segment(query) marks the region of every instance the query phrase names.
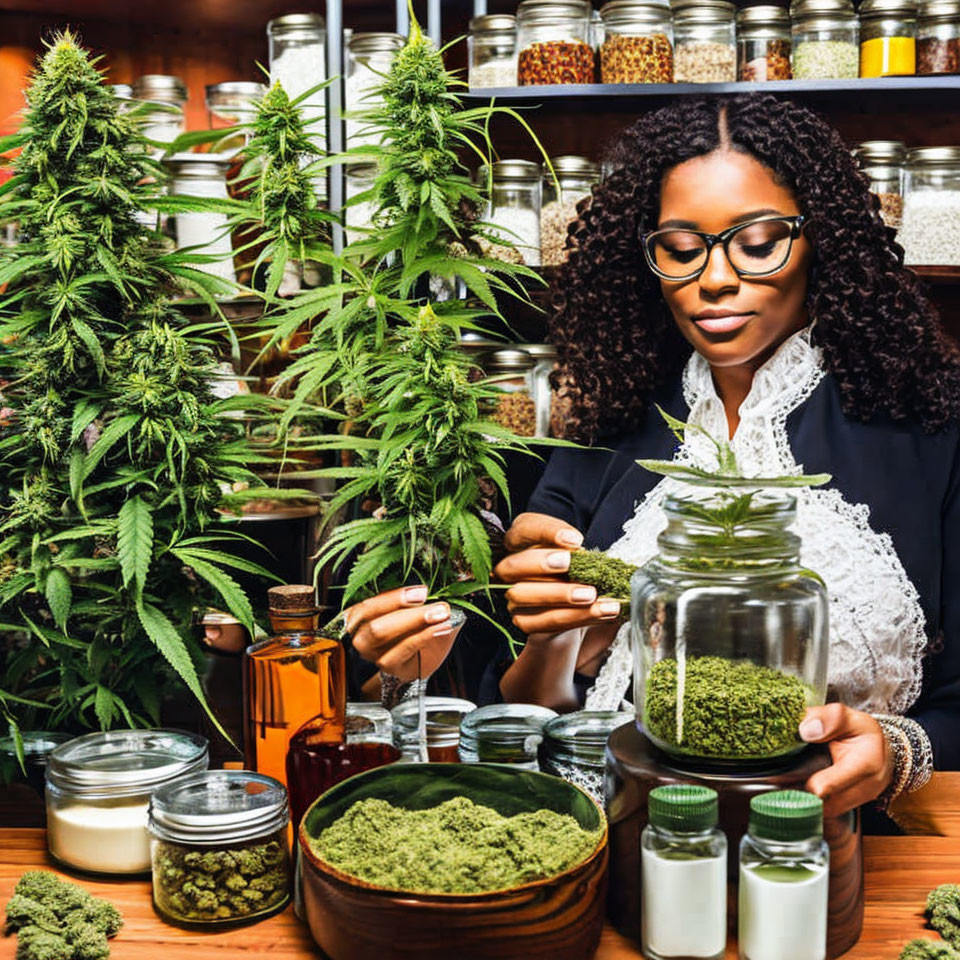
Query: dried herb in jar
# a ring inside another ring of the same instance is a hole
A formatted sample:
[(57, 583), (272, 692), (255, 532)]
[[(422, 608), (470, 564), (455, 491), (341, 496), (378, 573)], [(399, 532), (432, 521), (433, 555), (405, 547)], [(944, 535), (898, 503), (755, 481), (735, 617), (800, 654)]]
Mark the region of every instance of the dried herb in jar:
[(731, 82), (736, 80), (736, 50), (733, 45), (719, 42), (691, 40), (677, 43), (674, 55), (674, 82), (702, 83)]
[(495, 410), (491, 413), (491, 419), (520, 436), (532, 437), (536, 435), (536, 403), (526, 392), (518, 391), (503, 394), (498, 400)]
[(955, 74), (960, 73), (960, 37), (945, 39), (933, 37), (928, 37), (917, 40), (917, 73), (921, 75), (942, 74)]
[(669, 83), (673, 81), (673, 50), (669, 38), (664, 34), (657, 34), (647, 37), (634, 37), (615, 34), (607, 38), (600, 50), (602, 83)]
[(522, 50), (519, 55), (517, 76), (519, 85), (588, 84), (595, 82), (596, 60), (593, 48), (581, 41), (537, 41)]

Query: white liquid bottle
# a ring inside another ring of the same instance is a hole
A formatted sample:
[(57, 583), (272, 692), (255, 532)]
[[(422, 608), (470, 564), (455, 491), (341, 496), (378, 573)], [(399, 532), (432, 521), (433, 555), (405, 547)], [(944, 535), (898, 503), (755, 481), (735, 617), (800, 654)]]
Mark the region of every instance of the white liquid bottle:
[(720, 960), (724, 955), (726, 940), (727, 843), (724, 835), (718, 828), (718, 800), (716, 792), (706, 787), (690, 784), (675, 784), (654, 788), (648, 796), (649, 825), (643, 831), (641, 840), (642, 898), (641, 918), (643, 955), (649, 960)]
[(749, 833), (741, 840), (739, 895), (739, 960), (825, 960), (827, 952), (829, 849), (823, 838), (822, 801), (811, 793), (795, 790), (764, 793), (751, 799)]

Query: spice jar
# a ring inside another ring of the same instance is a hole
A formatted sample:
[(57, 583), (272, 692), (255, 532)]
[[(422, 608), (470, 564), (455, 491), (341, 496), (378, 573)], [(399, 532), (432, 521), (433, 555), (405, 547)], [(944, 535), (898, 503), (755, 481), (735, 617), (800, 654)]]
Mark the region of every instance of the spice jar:
[(601, 77), (602, 83), (669, 83), (673, 81), (673, 32), (670, 9), (656, 0), (612, 0), (602, 6), (600, 11), (604, 26), (605, 38), (600, 51)]
[[(477, 708), (476, 704), (464, 699), (438, 696), (425, 696), (427, 754), (431, 762), (459, 762), (458, 748), (460, 736), (460, 724), (464, 716)], [(419, 716), (419, 701), (414, 697), (402, 702), (391, 711), (393, 727), (393, 742), (405, 759), (415, 761), (420, 759), (418, 730)]]
[(515, 16), (498, 14), (473, 17), (469, 22), (468, 49), (468, 84), (471, 89), (513, 87), (517, 85), (517, 25)]
[(545, 266), (556, 266), (567, 261), (568, 252), (565, 248), (569, 226), (578, 219), (577, 207), (580, 201), (591, 194), (592, 188), (600, 179), (599, 165), (584, 157), (576, 156), (561, 156), (552, 159), (553, 175), (544, 164), (542, 187), (542, 204), (540, 216), (540, 239), (541, 263)]
[(502, 392), (496, 402), (496, 406), (490, 414), (490, 419), (520, 436), (531, 437), (536, 436), (537, 424), (537, 410), (534, 395), (533, 373), (536, 362), (524, 349), (511, 348), (494, 351), (483, 365), (492, 387)]
[(904, 178), (904, 198), (903, 221), (898, 240), (904, 248), (905, 263), (915, 265), (941, 265), (960, 266), (960, 147), (919, 147), (908, 152)]
[(93, 873), (116, 874), (141, 874), (150, 870), (150, 845), (147, 830), (147, 814), (151, 791), (179, 777), (205, 770), (208, 762), (208, 744), (205, 738), (178, 731), (160, 729), (97, 732), (78, 737), (54, 749), (48, 760), (46, 775), (47, 838), (51, 856), (68, 866)]
[(791, 11), (793, 19), (792, 38), (792, 74), (794, 79), (802, 80), (821, 79), (856, 79), (859, 74), (858, 20), (850, 0), (801, 0)]
[(631, 713), (611, 711), (580, 711), (559, 716), (544, 725), (539, 757), (541, 772), (560, 777), (587, 791), (602, 807), (605, 802), (605, 752), (607, 740), (614, 730), (634, 719)]
[(792, 77), (790, 60), (791, 52), (791, 29), (789, 11), (771, 4), (742, 8), (737, 16), (738, 76), (739, 81), (758, 82), (788, 80)]
[[(209, 124), (212, 130), (252, 124), (257, 114), (257, 105), (268, 90), (264, 84), (247, 81), (239, 81), (208, 85), (205, 89), (205, 95)], [(250, 135), (249, 131), (244, 131), (234, 138), (216, 143), (215, 147), (218, 152), (231, 152), (242, 147)]]
[[(142, 133), (147, 139), (163, 145), (168, 145), (185, 132), (184, 106), (188, 97), (186, 85), (180, 78), (170, 75), (151, 74), (137, 78), (132, 87), (134, 100), (144, 101), (145, 105), (140, 116), (142, 124)], [(154, 155), (162, 155), (163, 149), (156, 149)]]
[[(395, 55), (405, 44), (405, 38), (396, 33), (353, 33), (347, 46), (346, 68), (344, 86), (344, 109), (349, 113), (374, 111), (382, 105), (382, 99), (378, 94), (389, 72)], [(350, 147), (376, 145), (380, 142), (381, 136), (379, 129), (368, 120), (348, 115), (345, 122), (346, 146)]]
[(960, 0), (925, 0), (920, 7), (917, 34), (917, 73), (923, 75), (960, 73)]
[(531, 378), (536, 415), (536, 437), (560, 436), (562, 434), (553, 432), (556, 415), (553, 392), (550, 377), (556, 366), (557, 360), (557, 350), (550, 344), (528, 344), (523, 346), (523, 350), (535, 361)]
[(725, 0), (678, 0), (673, 7), (674, 53), (674, 81), (694, 83), (715, 82), (732, 82), (736, 80), (736, 44), (735, 5)]
[(859, 144), (854, 153), (862, 170), (870, 180), (870, 189), (879, 199), (882, 219), (888, 227), (899, 230), (902, 222), (903, 204), (902, 190), (903, 168), (907, 153), (905, 145), (898, 141), (869, 141)]
[(491, 763), (508, 764), (520, 769), (539, 770), (537, 755), (544, 723), (557, 715), (555, 711), (537, 704), (493, 704), (479, 708), (463, 717), (460, 728), (459, 759), (465, 763)]
[(287, 839), (287, 794), (282, 784), (270, 777), (243, 770), (216, 770), (181, 779), (155, 790), (150, 801), (149, 822), (154, 907), (165, 921), (183, 926), (220, 927), (259, 920), (278, 912), (290, 901), (291, 871)]
[(594, 82), (596, 73), (595, 53), (591, 40), (591, 3), (587, 0), (522, 0), (516, 14), (518, 59), (517, 83), (521, 85), (588, 84)]
[(521, 160), (501, 160), (480, 168), (479, 181), (482, 190), (490, 183), (490, 198), (485, 219), (490, 225), (486, 231), (490, 238), (481, 242), (486, 255), (500, 260), (535, 266), (540, 264), (541, 171), (537, 163)]
[(916, 73), (917, 0), (864, 0), (859, 9), (860, 19), (860, 78), (912, 75)]

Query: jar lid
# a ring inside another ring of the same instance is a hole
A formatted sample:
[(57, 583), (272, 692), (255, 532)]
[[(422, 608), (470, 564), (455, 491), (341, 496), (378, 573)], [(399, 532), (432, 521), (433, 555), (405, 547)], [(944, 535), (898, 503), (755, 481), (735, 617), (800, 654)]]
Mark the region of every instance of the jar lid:
[(592, 766), (603, 767), (606, 744), (611, 732), (623, 725), (636, 719), (633, 713), (610, 711), (579, 711), (559, 716), (547, 722), (543, 729), (544, 747), (551, 754), (566, 753)]
[[(493, 704), (478, 708), (463, 717), (460, 726), (460, 743), (475, 752), (480, 762), (495, 761), (500, 752), (497, 748), (511, 748), (520, 753), (535, 756), (537, 748), (542, 739), (542, 728), (547, 721), (558, 715), (554, 710), (534, 704), (511, 703), (507, 704)], [(492, 755), (486, 755), (485, 746), (490, 746)]]
[(903, 142), (890, 140), (863, 141), (855, 147), (853, 153), (860, 163), (866, 165), (872, 163), (900, 163), (904, 161), (907, 155), (907, 148)]
[(514, 32), (516, 28), (516, 17), (508, 14), (488, 14), (474, 17), (469, 21), (469, 29), (470, 33)]
[(736, 13), (736, 5), (728, 0), (675, 0), (672, 10), (675, 22), (694, 23), (727, 23), (733, 21)]
[(518, 22), (525, 22), (561, 19), (568, 20), (572, 19), (589, 20), (591, 16), (592, 6), (590, 0), (522, 0), (517, 8), (516, 17)]
[(46, 775), (48, 783), (63, 790), (86, 797), (131, 797), (150, 794), (152, 788), (168, 781), (206, 768), (208, 761), (208, 741), (204, 737), (177, 730), (155, 729), (96, 732), (76, 738), (54, 749), (50, 754)]
[(133, 87), (129, 84), (117, 83), (119, 84), (111, 84), (109, 87), (115, 97), (122, 99), (133, 99)]
[(648, 810), (650, 823), (664, 829), (690, 832), (710, 829), (718, 824), (718, 795), (716, 791), (704, 786), (693, 784), (670, 784), (654, 788), (648, 795)]
[(407, 40), (400, 34), (387, 32), (362, 32), (352, 34), (348, 42), (348, 49), (352, 55), (368, 55), (376, 53), (393, 53), (402, 49)]
[(855, 15), (853, 4), (848, 0), (795, 0), (790, 7), (790, 15), (797, 18), (842, 17), (849, 15)]
[[(430, 746), (457, 746), (460, 734), (460, 724), (463, 716), (478, 708), (476, 704), (464, 699), (449, 697), (427, 696), (425, 700), (427, 741)], [(416, 731), (419, 720), (419, 702), (414, 698), (398, 704), (391, 712), (391, 716), (395, 733), (405, 732), (408, 736)]]
[(534, 364), (533, 358), (524, 349), (499, 349), (492, 353), (485, 366), (489, 373), (523, 372), (530, 369)]
[(163, 164), (171, 170), (174, 177), (180, 179), (198, 179), (207, 180), (214, 176), (225, 175), (230, 168), (231, 162), (229, 158), (217, 153), (199, 153), (187, 152), (174, 154), (163, 158)]
[(661, 20), (670, 13), (670, 6), (668, 0), (611, 0), (600, 7), (599, 14), (605, 24), (615, 24), (637, 20), (649, 20), (654, 19)]
[[(74, 739), (72, 735), (67, 733), (41, 730), (34, 731), (22, 730), (20, 736), (24, 757), (27, 762), (45, 762), (50, 753), (57, 747)], [(15, 739), (11, 736), (0, 739), (0, 753), (15, 757), (17, 753)]]
[(511, 180), (523, 180), (538, 181), (540, 177), (540, 165), (535, 162), (515, 159), (496, 161), (489, 166), (484, 165), (479, 168), (479, 179), (481, 183), (487, 179), (487, 170), (492, 170), (492, 177), (495, 182)]
[(214, 96), (228, 96), (243, 97), (251, 99), (258, 99), (263, 97), (267, 91), (266, 85), (255, 81), (230, 81), (205, 86), (205, 94), (207, 98)]
[(772, 5), (758, 5), (744, 8), (740, 10), (737, 16), (737, 23), (742, 26), (790, 26), (790, 16), (789, 11), (781, 7)]
[(267, 35), (304, 29), (315, 29), (322, 30), (326, 27), (324, 19), (319, 13), (295, 13), (281, 16), (268, 21), (266, 28)]
[(149, 74), (139, 77), (133, 84), (134, 95), (136, 99), (170, 103), (179, 105), (186, 102), (188, 98), (188, 90), (183, 80), (174, 75)]
[(520, 348), (530, 356), (539, 361), (544, 360), (555, 360), (558, 354), (556, 349), (553, 345), (547, 344), (523, 344)]
[(919, 17), (928, 23), (942, 21), (952, 23), (960, 18), (960, 0), (922, 0), (919, 10)]
[(149, 805), (148, 828), (158, 838), (204, 846), (236, 841), (247, 841), (277, 832), (287, 825), (287, 790), (280, 782), (268, 776), (244, 770), (216, 770), (177, 780), (153, 791)]
[(960, 163), (960, 146), (938, 146), (936, 147), (924, 147), (910, 149), (907, 154), (907, 163), (912, 166), (921, 166), (954, 165)]
[(268, 588), (267, 594), (269, 610), (282, 614), (313, 613), (317, 609), (315, 588), (311, 585), (305, 584), (286, 584)]
[[(585, 178), (599, 178), (600, 174), (599, 164), (585, 157), (576, 155), (564, 155), (551, 158), (551, 162), (558, 177), (565, 175), (578, 176)], [(542, 170), (544, 178), (550, 179), (550, 171), (543, 163)]]
[(888, 17), (904, 17), (911, 18), (916, 16), (918, 8), (918, 0), (863, 0), (859, 8), (859, 12), (862, 18), (873, 19)]
[(821, 836), (823, 828), (823, 804), (820, 798), (809, 792), (799, 790), (770, 791), (753, 797), (750, 802), (749, 829), (751, 834), (766, 839), (784, 841), (798, 841)]

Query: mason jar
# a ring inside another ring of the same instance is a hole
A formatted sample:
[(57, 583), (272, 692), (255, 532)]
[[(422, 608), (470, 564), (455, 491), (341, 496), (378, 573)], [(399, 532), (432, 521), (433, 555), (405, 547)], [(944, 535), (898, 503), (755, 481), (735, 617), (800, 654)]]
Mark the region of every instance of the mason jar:
[(154, 791), (150, 802), (148, 826), (151, 837), (152, 887), (154, 907), (163, 919), (176, 925), (201, 928), (217, 928), (255, 922), (280, 911), (289, 903), (292, 875), (287, 839), (288, 807), (286, 788), (274, 778), (244, 770), (214, 770), (179, 779)]
[(736, 80), (736, 5), (726, 0), (677, 0), (673, 7), (674, 53), (674, 82), (703, 83), (732, 82)]
[(589, 0), (521, 0), (516, 13), (518, 61), (517, 79), (518, 85), (590, 84), (596, 80), (596, 58), (592, 43), (591, 14), (592, 8)]
[[(469, 700), (440, 696), (424, 696), (426, 717), (426, 749), (430, 762), (459, 762), (460, 725), (464, 716), (477, 709), (477, 705)], [(400, 751), (403, 758), (412, 761), (419, 761), (420, 755), (418, 730), (420, 709), (418, 697), (414, 696), (402, 702), (391, 711), (394, 746)]]
[(549, 344), (524, 344), (523, 349), (534, 361), (531, 378), (536, 417), (536, 425), (535, 436), (540, 437), (560, 436), (553, 429), (556, 412), (554, 408), (554, 395), (550, 379), (557, 363), (557, 349)]
[(158, 103), (164, 103), (179, 108), (181, 115), (188, 98), (188, 91), (185, 82), (175, 75), (149, 74), (137, 78), (132, 85), (134, 99)]
[(19, 734), (19, 742), (23, 755), (23, 769), (21, 770), (16, 740), (12, 736), (0, 738), (0, 782), (7, 784), (24, 780), (42, 796), (44, 790), (46, 766), (50, 755), (55, 748), (73, 739), (72, 735), (60, 732), (37, 730), (21, 730)]
[[(170, 75), (149, 74), (139, 78), (132, 84), (133, 98), (144, 103), (136, 112), (142, 124), (141, 131), (146, 138), (165, 147), (186, 131), (184, 107), (188, 98), (187, 86), (180, 78)], [(156, 147), (153, 152), (155, 156), (160, 156), (164, 151), (162, 147)]]
[(601, 82), (609, 84), (634, 83), (671, 83), (673, 79), (673, 29), (670, 8), (657, 0), (612, 0), (602, 6), (600, 12), (604, 26), (605, 37), (600, 52)]
[(790, 80), (792, 76), (791, 67), (791, 29), (790, 14), (786, 9), (772, 5), (760, 5), (742, 8), (737, 15), (738, 80), (748, 82), (760, 82)]
[(489, 415), (490, 419), (520, 436), (529, 437), (537, 436), (537, 409), (534, 397), (534, 371), (536, 362), (526, 350), (514, 347), (494, 351), (484, 362), (484, 370), (490, 381), (490, 386), (500, 393)]
[(471, 89), (513, 87), (518, 84), (517, 69), (517, 25), (515, 16), (503, 14), (476, 16), (469, 21), (468, 48), (468, 84)]
[(795, 497), (755, 492), (740, 521), (731, 527), (721, 519), (741, 498), (727, 492), (704, 498), (669, 496), (664, 503), (668, 526), (658, 537), (659, 553), (635, 573), (631, 582), (631, 619), (636, 669), (634, 693), (638, 719), (651, 741), (668, 754), (728, 767), (785, 758), (804, 747), (797, 730), (807, 708), (825, 703), (829, 640), (827, 591), (821, 578), (800, 565), (800, 538), (788, 529), (797, 517)]
[(859, 8), (860, 22), (860, 78), (913, 75), (916, 71), (917, 0), (864, 0)]
[(373, 111), (382, 105), (382, 99), (378, 94), (389, 72), (396, 54), (405, 45), (405, 38), (398, 34), (381, 32), (377, 33), (353, 33), (347, 46), (344, 88), (344, 108), (348, 115), (345, 120), (346, 146), (351, 147), (379, 145), (382, 133), (368, 120), (349, 115)]
[(147, 829), (149, 799), (153, 790), (180, 777), (206, 770), (208, 763), (208, 743), (205, 738), (180, 731), (156, 729), (96, 732), (76, 738), (55, 748), (48, 756), (46, 775), (47, 840), (51, 856), (60, 863), (86, 872), (109, 874), (140, 874), (148, 872), (151, 864), (149, 836)]
[(904, 178), (904, 197), (903, 220), (899, 240), (904, 249), (905, 263), (913, 265), (960, 266), (960, 146), (915, 148), (908, 152)]
[(917, 33), (917, 73), (923, 75), (960, 73), (960, 0), (924, 0), (920, 6)]
[(487, 229), (492, 245), (486, 253), (494, 258), (534, 266), (540, 266), (541, 169), (538, 163), (522, 160), (501, 160), (480, 168), (479, 181), (481, 191), (490, 185), (490, 196), (485, 219), (489, 225)]
[(491, 763), (508, 764), (520, 769), (539, 770), (537, 755), (544, 724), (557, 715), (555, 711), (537, 704), (493, 704), (479, 708), (463, 717), (460, 727), (459, 758), (464, 763)]
[(243, 125), (248, 128), (238, 132), (237, 136), (218, 142), (214, 145), (218, 152), (232, 152), (243, 147), (251, 135), (249, 128), (257, 116), (257, 105), (268, 90), (264, 84), (248, 81), (236, 81), (209, 85), (205, 89), (205, 97), (208, 114), (208, 122), (211, 129), (223, 129)]
[(544, 164), (542, 182), (542, 203), (540, 217), (540, 242), (541, 264), (545, 266), (558, 266), (566, 262), (568, 255), (566, 244), (569, 226), (578, 219), (577, 207), (580, 201), (590, 196), (594, 185), (600, 181), (600, 170), (598, 164), (582, 156), (561, 156), (551, 159), (553, 175)]
[(130, 100), (134, 99), (133, 88), (131, 84), (117, 83), (115, 84), (110, 84), (109, 88), (115, 97), (122, 100)]
[(801, 0), (793, 10), (792, 45), (792, 74), (794, 79), (802, 80), (858, 78), (859, 73), (858, 21), (851, 0)]
[(861, 169), (870, 181), (870, 190), (879, 198), (882, 220), (888, 226), (898, 231), (902, 223), (903, 205), (902, 187), (903, 175), (903, 167), (907, 154), (906, 146), (901, 141), (862, 141), (853, 152)]

